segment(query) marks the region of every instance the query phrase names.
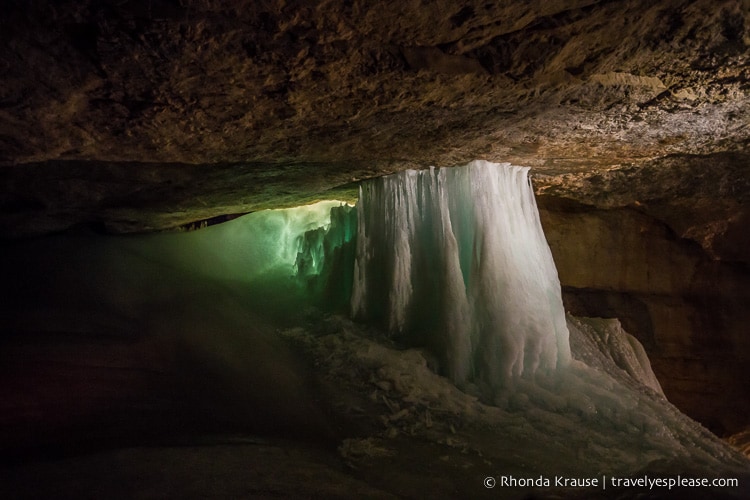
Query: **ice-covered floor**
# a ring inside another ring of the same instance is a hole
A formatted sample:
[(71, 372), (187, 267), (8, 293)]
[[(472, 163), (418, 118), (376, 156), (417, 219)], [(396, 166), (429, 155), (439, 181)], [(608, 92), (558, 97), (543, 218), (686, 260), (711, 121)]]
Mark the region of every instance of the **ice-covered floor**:
[[(138, 439), (90, 452), (76, 452), (53, 457), (34, 457), (0, 469), (0, 495), (25, 497), (190, 498), (270, 497), (283, 498), (459, 498), (686, 498), (747, 498), (750, 480), (748, 464), (744, 457), (672, 407), (658, 392), (642, 383), (649, 373), (634, 357), (628, 371), (625, 337), (616, 321), (568, 319), (575, 360), (568, 376), (558, 381), (537, 381), (508, 394), (505, 408), (485, 404), (430, 370), (431, 357), (421, 350), (398, 348), (379, 331), (338, 316), (311, 315), (306, 324), (277, 332), (293, 351), (306, 352), (315, 369), (307, 374), (319, 380), (319, 397), (327, 399), (314, 410), (326, 409), (332, 433), (319, 441), (253, 435), (238, 431), (185, 434), (139, 444)], [(637, 487), (600, 489), (555, 486), (556, 477), (579, 480), (606, 477), (645, 477), (739, 478), (740, 488), (674, 489)], [(550, 479), (550, 487), (485, 488), (484, 480), (505, 477)], [(278, 399), (297, 397), (279, 392)], [(621, 367), (611, 361), (619, 356)]]

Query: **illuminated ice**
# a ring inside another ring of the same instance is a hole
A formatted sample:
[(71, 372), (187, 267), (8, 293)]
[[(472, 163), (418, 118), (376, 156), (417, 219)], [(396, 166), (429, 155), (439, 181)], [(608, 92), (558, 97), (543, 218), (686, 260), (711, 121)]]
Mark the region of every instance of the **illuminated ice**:
[(553, 371), (571, 361), (568, 337), (557, 272), (542, 230), (527, 167), (476, 161), (464, 167), (404, 172), (366, 183), (359, 189), (357, 250), (351, 306), (354, 317), (382, 322), (392, 333), (433, 348), (441, 358), (443, 371), (459, 385), (472, 381), (498, 388), (517, 378)]
[[(331, 415), (372, 430), (372, 437), (404, 454), (416, 442), (484, 460), (487, 474), (509, 471), (531, 475), (664, 474), (736, 476), (747, 471), (747, 461), (665, 400), (641, 346), (614, 321), (564, 317), (556, 274), (538, 220), (526, 168), (475, 162), (465, 168), (411, 172), (365, 184), (358, 209), (332, 202), (282, 211), (263, 211), (195, 232), (118, 237), (87, 235), (52, 236), (0, 247), (0, 270), (5, 286), (0, 297), (0, 330), (74, 335), (134, 342), (146, 338), (149, 353), (175, 356), (188, 373), (206, 374), (239, 405), (270, 420), (313, 421)], [(367, 324), (335, 316), (299, 314), (310, 305), (350, 299), (353, 310), (361, 318), (377, 320), (419, 349), (395, 348)], [(286, 339), (313, 352), (315, 370), (299, 367)], [(442, 355), (443, 369), (462, 389), (432, 371), (433, 361), (424, 346)], [(322, 396), (317, 389), (319, 379), (334, 389)], [(499, 388), (488, 398), (483, 388)], [(279, 337), (283, 325), (294, 326)]]

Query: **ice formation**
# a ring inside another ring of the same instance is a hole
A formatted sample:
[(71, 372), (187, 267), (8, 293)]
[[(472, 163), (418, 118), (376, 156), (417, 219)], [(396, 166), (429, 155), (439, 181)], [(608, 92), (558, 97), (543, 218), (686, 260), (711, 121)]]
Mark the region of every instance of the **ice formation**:
[(354, 263), (354, 246), (356, 234), (356, 211), (352, 206), (342, 204), (331, 207), (329, 223), (307, 231), (301, 236), (294, 267), (298, 283), (304, 287), (313, 304), (327, 311), (346, 312), (351, 294)]
[(475, 161), (461, 168), (408, 171), (374, 180), (361, 186), (357, 210), (358, 224), (357, 251), (351, 304), (353, 315), (361, 319), (380, 321), (393, 333), (431, 347), (441, 356), (444, 372), (459, 385), (472, 380), (498, 388), (519, 377), (552, 371), (570, 361), (568, 337), (557, 272), (541, 226), (527, 167)]
[[(354, 228), (349, 225), (353, 219), (353, 208), (337, 200), (327, 200), (312, 204), (288, 209), (259, 211), (228, 222), (192, 232), (153, 235), (129, 239), (119, 245), (150, 261), (157, 261), (170, 268), (205, 279), (232, 284), (245, 295), (245, 306), (254, 312), (277, 319), (294, 317), (310, 305), (320, 305), (322, 301), (329, 301), (332, 307), (342, 301), (341, 294), (349, 295), (348, 289), (342, 285), (347, 259), (340, 248), (353, 239)], [(332, 274), (337, 274), (336, 279), (328, 279)]]
[[(408, 172), (365, 183), (357, 209), (333, 201), (289, 210), (259, 212), (195, 232), (119, 237), (69, 235), (43, 238), (0, 247), (0, 272), (5, 286), (0, 295), (0, 329), (94, 338), (121, 339), (129, 344), (145, 336), (149, 352), (182, 358), (199, 388), (206, 378), (227, 384), (232, 400), (268, 421), (311, 422), (327, 418), (328, 409), (315, 411), (317, 378), (333, 385), (331, 408), (353, 422), (366, 422), (364, 440), (342, 444), (344, 459), (374, 453), (383, 448), (405, 454), (420, 470), (434, 472), (420, 461), (425, 455), (407, 455), (414, 444), (433, 443), (434, 457), (454, 450), (459, 457), (481, 457), (482, 476), (507, 470), (525, 474), (634, 474), (642, 471), (702, 475), (746, 471), (746, 460), (664, 400), (641, 346), (613, 320), (565, 319), (555, 268), (540, 225), (526, 168), (475, 162), (463, 168)], [(358, 318), (380, 322), (419, 349), (395, 348), (366, 324), (335, 315), (298, 318), (308, 305), (350, 306)], [(286, 341), (306, 346), (314, 354), (315, 372), (297, 365)], [(432, 370), (434, 353), (442, 357), (443, 370), (456, 384)], [(381, 458), (384, 469), (395, 466), (390, 451)], [(503, 389), (485, 398), (484, 386)]]
[[(324, 335), (301, 328), (286, 330), (283, 335), (306, 344), (314, 354), (317, 366), (331, 380), (337, 380), (360, 392), (363, 399), (385, 402), (371, 418), (383, 424), (382, 434), (361, 443), (390, 450), (395, 436), (414, 436), (460, 449), (465, 457), (474, 453), (497, 464), (496, 469), (505, 471), (524, 471), (524, 477), (555, 474), (590, 477), (602, 474), (642, 474), (644, 470), (654, 474), (708, 476), (747, 473), (747, 463), (742, 456), (672, 405), (662, 395), (646, 387), (646, 381), (614, 365), (611, 359), (618, 356), (618, 347), (597, 341), (613, 327), (613, 322), (567, 317), (573, 357), (568, 367), (549, 377), (541, 377), (533, 381), (521, 377), (508, 392), (504, 405), (488, 405), (481, 399), (466, 393), (430, 369), (429, 356), (421, 349), (396, 349), (373, 339), (362, 324), (333, 315), (327, 322)], [(355, 405), (350, 410), (357, 418), (363, 410)], [(341, 404), (342, 408), (352, 404), (350, 393)]]
[[(633, 380), (652, 390), (656, 394), (664, 396), (663, 390), (654, 373), (644, 347), (635, 337), (624, 331), (618, 319), (590, 318), (578, 318), (570, 316), (568, 320), (581, 335), (577, 336), (571, 335), (571, 347), (577, 357), (590, 366), (596, 367), (609, 374), (624, 372)], [(598, 359), (597, 355), (603, 356), (604, 360)]]

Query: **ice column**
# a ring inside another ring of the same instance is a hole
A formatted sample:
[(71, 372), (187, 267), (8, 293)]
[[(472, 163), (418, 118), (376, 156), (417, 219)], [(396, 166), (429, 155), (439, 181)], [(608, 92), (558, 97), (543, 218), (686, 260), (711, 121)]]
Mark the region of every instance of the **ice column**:
[(361, 186), (357, 214), (358, 235), (351, 302), (352, 314), (361, 319), (380, 321), (395, 335), (431, 348), (440, 357), (442, 370), (459, 385), (474, 380), (498, 388), (518, 377), (553, 371), (570, 360), (568, 335), (557, 272), (541, 226), (527, 167), (475, 161), (463, 167), (403, 172), (371, 181)]

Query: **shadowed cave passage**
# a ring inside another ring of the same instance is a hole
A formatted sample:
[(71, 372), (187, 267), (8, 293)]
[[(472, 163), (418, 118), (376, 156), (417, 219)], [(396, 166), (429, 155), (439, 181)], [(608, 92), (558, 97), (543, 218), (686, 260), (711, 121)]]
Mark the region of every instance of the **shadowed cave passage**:
[[(746, 460), (665, 401), (641, 345), (614, 321), (578, 319), (563, 314), (558, 278), (539, 222), (526, 168), (476, 162), (460, 169), (411, 171), (364, 184), (357, 208), (333, 201), (287, 210), (260, 212), (194, 232), (120, 237), (72, 234), (19, 242), (3, 246), (3, 402), (5, 406), (2, 445), (13, 467), (5, 470), (6, 488), (26, 491), (34, 486), (23, 479), (40, 472), (36, 459), (99, 449), (105, 463), (125, 453), (117, 473), (136, 473), (146, 487), (155, 487), (128, 461), (145, 455), (154, 460), (175, 444), (206, 445), (198, 462), (219, 453), (226, 463), (225, 445), (274, 455), (279, 449), (295, 450), (297, 460), (279, 460), (279, 476), (289, 467), (314, 468), (321, 479), (300, 490), (234, 475), (230, 489), (262, 484), (259, 495), (275, 492), (290, 496), (323, 491), (343, 497), (332, 485), (348, 483), (370, 494), (412, 496), (431, 491), (439, 497), (468, 491), (487, 496), (481, 478), (502, 473), (525, 475), (687, 474), (715, 476), (747, 474)], [(86, 459), (60, 459), (58, 466), (82, 483), (67, 482), (68, 492), (84, 491), (88, 476), (76, 467)], [(539, 495), (574, 495), (581, 492), (540, 489)], [(363, 322), (355, 323), (340, 315), (350, 308)], [(143, 443), (157, 444), (149, 453), (138, 450)], [(718, 492), (741, 498), (743, 489)], [(444, 478), (425, 487), (439, 469)], [(718, 491), (701, 491), (707, 499)]]

